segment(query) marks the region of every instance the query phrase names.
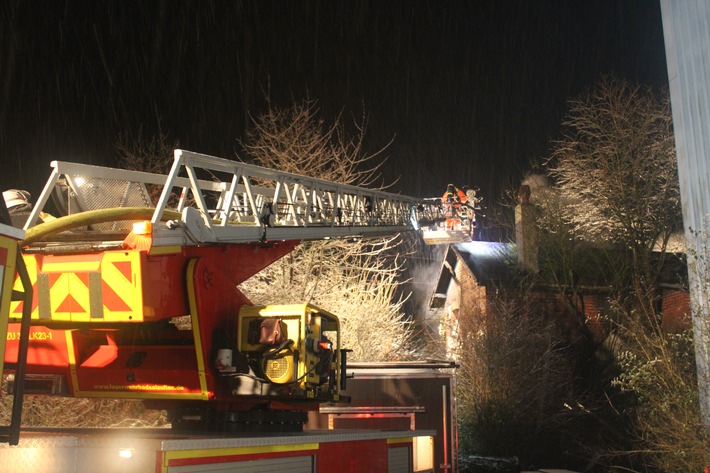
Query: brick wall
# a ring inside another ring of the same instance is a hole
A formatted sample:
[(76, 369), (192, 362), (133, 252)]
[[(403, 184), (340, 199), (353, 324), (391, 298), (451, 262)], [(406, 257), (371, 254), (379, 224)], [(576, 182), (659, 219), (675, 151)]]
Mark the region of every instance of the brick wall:
[[(588, 330), (594, 342), (601, 343), (607, 335), (604, 314), (609, 311), (608, 294), (599, 290), (579, 296), (573, 301), (584, 315), (585, 321), (578, 320), (573, 312), (569, 310), (568, 305), (561, 294), (551, 288), (535, 290), (533, 296), (536, 302), (544, 307), (544, 312), (558, 321), (563, 331), (569, 335), (571, 341), (581, 336), (581, 330)], [(496, 288), (480, 285), (462, 261), (458, 261), (455, 267), (455, 276), (452, 280), (447, 297), (448, 326), (465, 329), (459, 322), (477, 318), (476, 327), (485, 328), (485, 318), (496, 315), (488, 313), (489, 302), (495, 295)], [(690, 297), (688, 291), (665, 288), (662, 293), (661, 309), (663, 314), (663, 328), (668, 333), (677, 333), (690, 327)], [(454, 334), (448, 332), (449, 337)]]
[(690, 297), (689, 292), (678, 289), (663, 289), (662, 310), (663, 318), (662, 322), (663, 328), (667, 333), (677, 333), (691, 327), (691, 320)]

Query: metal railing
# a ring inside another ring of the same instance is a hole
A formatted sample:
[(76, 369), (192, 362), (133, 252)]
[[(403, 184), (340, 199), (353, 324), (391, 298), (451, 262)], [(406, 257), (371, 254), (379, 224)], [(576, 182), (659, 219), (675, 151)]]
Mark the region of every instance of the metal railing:
[[(373, 237), (417, 229), (443, 219), (440, 205), (421, 199), (348, 185), (266, 168), (184, 150), (176, 149), (171, 171), (165, 175), (56, 161), (52, 163), (53, 171), (26, 224), (25, 230), (37, 224), (42, 211), (53, 194), (65, 214), (120, 207), (155, 207), (151, 220), (155, 244), (183, 244), (213, 242), (245, 242), (293, 239), (306, 240), (349, 237)], [(94, 230), (130, 230), (129, 223), (106, 222), (91, 224)], [(180, 219), (172, 218), (179, 211)]]

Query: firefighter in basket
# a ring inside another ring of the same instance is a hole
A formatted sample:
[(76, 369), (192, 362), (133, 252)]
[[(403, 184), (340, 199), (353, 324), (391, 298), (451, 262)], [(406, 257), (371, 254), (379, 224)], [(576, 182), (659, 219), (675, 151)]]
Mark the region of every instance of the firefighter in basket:
[(446, 217), (445, 228), (447, 230), (456, 230), (457, 225), (460, 226), (461, 222), (462, 210), (464, 207), (468, 200), (466, 193), (452, 184), (449, 184), (441, 199), (445, 217)]

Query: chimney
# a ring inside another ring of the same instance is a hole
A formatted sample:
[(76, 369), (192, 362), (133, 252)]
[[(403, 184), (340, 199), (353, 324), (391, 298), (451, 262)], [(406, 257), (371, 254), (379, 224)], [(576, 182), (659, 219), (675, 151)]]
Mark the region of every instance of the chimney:
[(515, 209), (516, 242), (518, 258), (518, 263), (528, 270), (536, 273), (539, 271), (538, 260), (538, 253), (537, 230), (533, 207), (530, 203), (530, 186), (526, 185), (522, 185), (519, 190), (519, 202)]

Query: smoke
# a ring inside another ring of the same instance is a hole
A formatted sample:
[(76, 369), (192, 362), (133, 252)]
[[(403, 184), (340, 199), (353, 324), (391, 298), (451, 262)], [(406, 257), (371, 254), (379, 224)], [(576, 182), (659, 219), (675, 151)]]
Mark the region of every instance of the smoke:
[(539, 204), (541, 200), (544, 200), (548, 195), (551, 190), (547, 176), (540, 174), (528, 174), (522, 179), (522, 184), (530, 187), (530, 199), (531, 203)]
[(417, 323), (424, 325), (428, 325), (435, 321), (430, 320), (434, 314), (429, 308), (429, 303), (436, 286), (439, 274), (448, 245), (426, 245), (418, 236), (418, 241), (410, 246), (411, 251), (407, 258), (407, 262), (405, 276), (407, 280), (402, 289), (408, 297), (404, 307), (407, 314)]

